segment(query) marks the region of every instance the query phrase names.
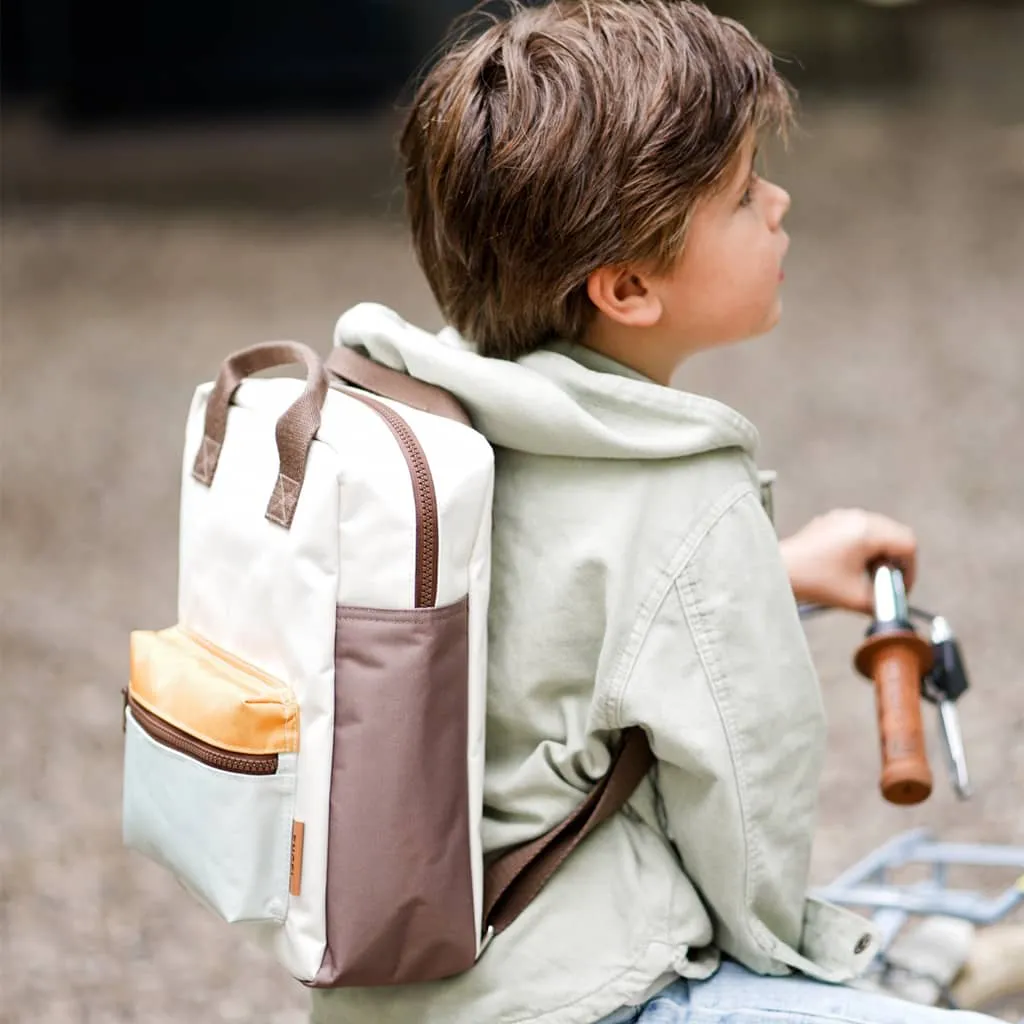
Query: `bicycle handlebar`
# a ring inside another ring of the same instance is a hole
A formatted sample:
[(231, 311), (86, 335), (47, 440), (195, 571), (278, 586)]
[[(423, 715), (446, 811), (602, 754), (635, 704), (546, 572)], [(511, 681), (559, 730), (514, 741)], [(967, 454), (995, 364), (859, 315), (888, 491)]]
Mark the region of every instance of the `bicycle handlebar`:
[(886, 800), (899, 805), (917, 804), (927, 798), (932, 791), (932, 775), (926, 753), (921, 707), (921, 680), (932, 667), (933, 657), (931, 645), (920, 637), (910, 624), (902, 573), (892, 565), (881, 565), (874, 571), (875, 619), (854, 659), (855, 669), (874, 682), (875, 688), (882, 761), (880, 788)]

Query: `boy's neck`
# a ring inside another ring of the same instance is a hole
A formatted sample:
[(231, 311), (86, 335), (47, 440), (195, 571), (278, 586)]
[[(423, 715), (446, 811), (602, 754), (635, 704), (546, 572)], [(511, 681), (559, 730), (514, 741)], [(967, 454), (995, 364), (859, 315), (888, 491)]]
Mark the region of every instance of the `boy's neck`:
[(663, 336), (663, 332), (656, 327), (635, 328), (616, 323), (598, 313), (591, 321), (581, 340), (581, 344), (604, 356), (633, 370), (658, 384), (669, 386), (676, 370), (688, 353), (680, 350), (678, 345)]

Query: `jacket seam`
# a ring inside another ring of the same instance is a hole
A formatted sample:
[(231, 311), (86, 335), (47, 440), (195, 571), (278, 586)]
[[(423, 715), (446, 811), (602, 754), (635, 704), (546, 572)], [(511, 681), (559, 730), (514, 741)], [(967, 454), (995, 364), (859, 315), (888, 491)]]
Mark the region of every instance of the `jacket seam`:
[(720, 678), (720, 673), (714, 670), (711, 664), (715, 658), (713, 647), (707, 640), (704, 621), (706, 613), (700, 606), (695, 593), (696, 585), (685, 567), (676, 582), (677, 595), (700, 661), (712, 700), (716, 709), (729, 750), (729, 756), (735, 782), (735, 790), (743, 838), (744, 910), (750, 901), (752, 850), (748, 825), (748, 812), (744, 795), (745, 783), (741, 776), (741, 768), (734, 741), (734, 727), (730, 711), (725, 705), (715, 685), (715, 680)]
[(636, 623), (611, 671), (605, 697), (601, 702), (610, 728), (622, 728), (633, 723), (625, 722), (622, 709), (640, 654), (666, 600), (676, 585), (677, 580), (715, 525), (746, 495), (756, 496), (749, 482), (744, 479), (729, 487), (707, 510), (684, 536), (672, 558), (659, 572), (657, 578), (640, 605)]
[[(737, 749), (737, 731), (724, 677), (708, 623), (708, 614), (700, 599), (696, 579), (692, 576), (691, 563), (687, 562), (682, 568), (676, 580), (677, 594), (705, 675), (706, 682), (723, 728), (732, 766), (743, 837), (744, 861), (744, 913), (748, 915), (752, 897), (752, 886), (761, 869), (760, 851), (750, 832), (750, 817), (748, 803), (749, 784), (744, 763)], [(766, 944), (759, 928), (752, 927), (750, 920), (744, 920), (746, 930), (759, 949), (772, 959), (776, 959), (774, 944)], [(731, 504), (730, 509), (740, 502), (742, 498)]]

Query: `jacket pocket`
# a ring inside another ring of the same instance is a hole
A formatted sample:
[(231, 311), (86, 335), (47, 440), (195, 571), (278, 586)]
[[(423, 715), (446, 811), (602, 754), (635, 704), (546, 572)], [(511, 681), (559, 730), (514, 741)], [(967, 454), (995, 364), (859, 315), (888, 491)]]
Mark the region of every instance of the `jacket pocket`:
[(124, 842), (169, 869), (188, 890), (227, 921), (284, 921), (290, 889), (297, 889), (301, 865), (292, 863), (293, 815), (298, 744), (298, 709), (293, 693), (282, 683), (176, 627), (157, 633), (138, 632), (132, 635), (131, 676), (126, 700), (123, 829)]

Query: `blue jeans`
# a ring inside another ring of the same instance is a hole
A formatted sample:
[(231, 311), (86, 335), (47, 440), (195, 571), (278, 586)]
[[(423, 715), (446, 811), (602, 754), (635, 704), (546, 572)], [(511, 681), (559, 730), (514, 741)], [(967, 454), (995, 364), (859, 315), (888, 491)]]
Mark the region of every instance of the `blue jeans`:
[(725, 962), (714, 976), (704, 981), (677, 981), (663, 990), (645, 1005), (607, 1018), (599, 1024), (993, 1024), (994, 1018), (979, 1014), (938, 1009), (852, 988), (822, 983), (799, 976), (771, 977), (758, 976), (731, 962)]

